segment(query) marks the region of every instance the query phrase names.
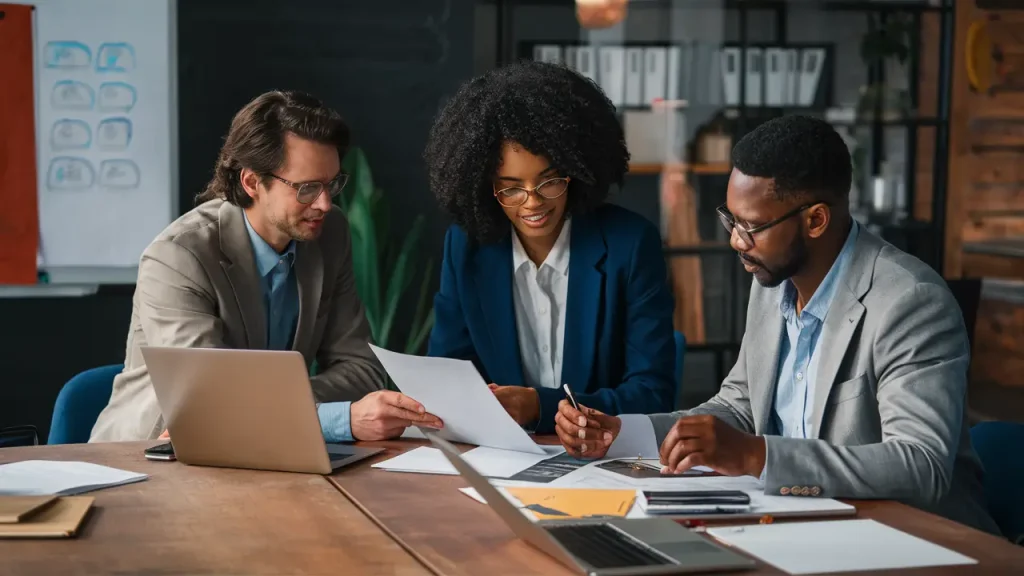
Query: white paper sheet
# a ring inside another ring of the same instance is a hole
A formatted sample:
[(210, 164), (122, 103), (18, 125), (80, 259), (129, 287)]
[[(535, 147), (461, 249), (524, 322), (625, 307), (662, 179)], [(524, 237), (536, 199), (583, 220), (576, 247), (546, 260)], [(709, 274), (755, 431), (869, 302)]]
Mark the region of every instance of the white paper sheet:
[(605, 457), (609, 459), (619, 459), (626, 458), (635, 459), (638, 455), (643, 459), (659, 459), (658, 445), (651, 420), (645, 415), (628, 414), (620, 416), (621, 425), (619, 434), (613, 442)]
[(976, 560), (870, 519), (834, 521), (785, 523), (731, 527), (708, 528), (707, 533), (791, 574), (823, 573), (976, 564)]
[(401, 391), (421, 403), (427, 411), (441, 418), (445, 428), (439, 435), (447, 440), (501, 449), (542, 455), (546, 454), (534, 441), (525, 430), (516, 423), (501, 405), (471, 362), (447, 358), (423, 357), (392, 352), (370, 344), (370, 347)]
[(0, 465), (0, 495), (71, 495), (146, 480), (147, 475), (85, 462), (65, 461), (30, 460)]
[[(462, 454), (465, 461), (484, 476), (494, 478), (508, 478), (544, 460), (565, 451), (562, 447), (546, 446), (544, 454), (525, 453), (485, 447), (477, 447)], [(399, 472), (457, 475), (457, 471), (439, 449), (424, 446), (406, 452), (393, 458), (372, 465), (373, 468)]]

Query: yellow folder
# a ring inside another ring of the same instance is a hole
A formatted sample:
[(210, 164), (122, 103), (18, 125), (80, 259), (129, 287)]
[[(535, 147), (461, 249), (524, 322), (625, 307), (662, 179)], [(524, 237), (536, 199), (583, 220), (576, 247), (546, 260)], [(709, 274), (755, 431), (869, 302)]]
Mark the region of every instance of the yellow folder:
[(530, 510), (538, 520), (578, 519), (608, 517), (625, 517), (633, 505), (636, 495), (635, 490), (556, 488), (513, 487), (506, 487), (507, 492), (519, 500), (526, 509)]

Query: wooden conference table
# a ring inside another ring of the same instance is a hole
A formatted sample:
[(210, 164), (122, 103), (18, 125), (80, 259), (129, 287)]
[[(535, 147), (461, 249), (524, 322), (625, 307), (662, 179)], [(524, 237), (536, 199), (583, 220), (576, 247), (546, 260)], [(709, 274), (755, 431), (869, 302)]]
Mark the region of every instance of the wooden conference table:
[[(424, 443), (408, 440), (367, 444), (388, 448), (374, 459), (358, 463), (325, 478), (321, 476), (198, 467), (144, 460), (142, 450), (155, 442), (31, 447), (0, 449), (0, 463), (31, 459), (82, 460), (149, 474), (147, 481), (94, 492), (95, 505), (78, 537), (65, 540), (0, 540), (0, 574), (221, 574), (486, 575), (569, 574), (573, 573), (515, 537), (490, 509), (456, 490), (467, 485), (460, 477), (386, 472), (369, 468), (372, 464)], [(1024, 548), (958, 524), (894, 502), (858, 502), (858, 517), (871, 518), (977, 559), (979, 565), (891, 571), (895, 574), (1018, 574), (1024, 571)], [(758, 569), (740, 574), (781, 574), (763, 563)]]

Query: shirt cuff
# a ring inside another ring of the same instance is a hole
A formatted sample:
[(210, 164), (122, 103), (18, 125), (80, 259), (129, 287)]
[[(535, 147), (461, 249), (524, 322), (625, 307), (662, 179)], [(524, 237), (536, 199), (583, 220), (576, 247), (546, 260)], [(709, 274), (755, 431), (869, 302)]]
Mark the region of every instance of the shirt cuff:
[(335, 402), (319, 404), (317, 410), (323, 435), (325, 441), (329, 443), (354, 441), (351, 429), (351, 402)]
[(765, 443), (765, 463), (759, 478), (760, 483), (764, 486), (767, 474), (768, 459), (767, 455), (768, 447), (768, 443), (766, 438)]

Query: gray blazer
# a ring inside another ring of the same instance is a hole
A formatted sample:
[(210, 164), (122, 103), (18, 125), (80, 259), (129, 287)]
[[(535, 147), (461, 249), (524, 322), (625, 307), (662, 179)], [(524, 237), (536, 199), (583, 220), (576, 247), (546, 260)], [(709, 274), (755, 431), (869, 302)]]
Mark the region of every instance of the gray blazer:
[(1000, 534), (984, 505), (981, 465), (970, 441), (965, 400), (969, 351), (968, 338), (958, 304), (942, 278), (925, 264), (861, 228), (846, 277), (841, 279), (823, 326), (818, 346), (821, 356), (813, 395), (812, 426), (805, 440), (774, 435), (771, 422), (784, 321), (779, 306), (783, 287), (765, 288), (753, 282), (739, 357), (716, 397), (692, 410), (651, 416), (659, 446), (678, 417), (688, 414), (712, 414), (744, 432), (765, 436), (767, 447), (765, 493), (860, 499), (895, 499), (995, 534)]
[[(93, 428), (90, 441), (121, 441), (154, 439), (166, 428), (139, 347), (144, 345), (216, 348), (266, 349), (267, 332), (262, 290), (242, 209), (218, 199), (201, 204), (169, 225), (145, 250), (141, 257), (126, 348), (125, 369), (114, 380), (111, 398)], [(309, 366), (316, 358), (320, 373), (311, 378), (312, 391), (318, 402), (353, 401), (385, 387), (385, 372), (368, 346), (370, 332), (363, 306), (355, 290), (348, 221), (337, 206), (327, 216), (319, 240), (298, 243), (294, 268), (299, 293), (300, 311), (292, 349), (301, 352)]]

